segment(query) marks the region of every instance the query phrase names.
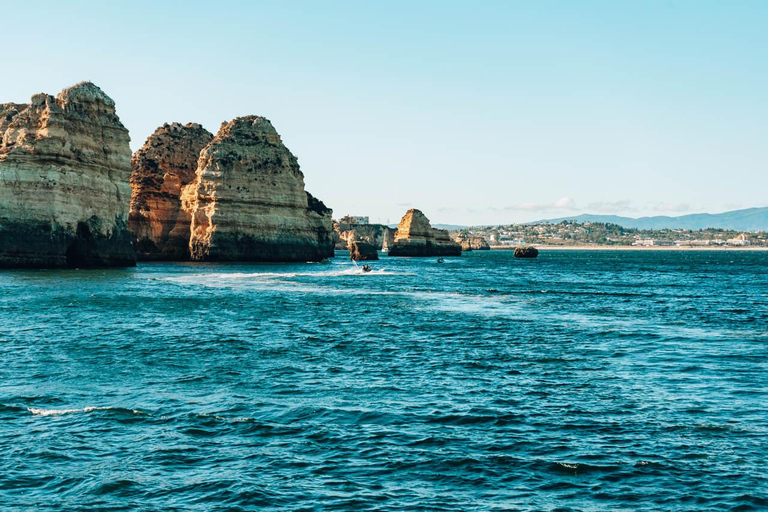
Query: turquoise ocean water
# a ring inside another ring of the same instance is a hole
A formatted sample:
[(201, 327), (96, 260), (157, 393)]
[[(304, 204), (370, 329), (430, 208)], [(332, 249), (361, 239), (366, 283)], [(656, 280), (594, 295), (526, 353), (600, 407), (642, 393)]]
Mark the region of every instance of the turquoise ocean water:
[(439, 264), (433, 259), (382, 258), (371, 274), (362, 274), (341, 254), (330, 264), (252, 265), (148, 264), (124, 270), (2, 271), (0, 282), (0, 510), (756, 510), (768, 508), (768, 252), (544, 251), (537, 260), (514, 260), (509, 251), (475, 252)]

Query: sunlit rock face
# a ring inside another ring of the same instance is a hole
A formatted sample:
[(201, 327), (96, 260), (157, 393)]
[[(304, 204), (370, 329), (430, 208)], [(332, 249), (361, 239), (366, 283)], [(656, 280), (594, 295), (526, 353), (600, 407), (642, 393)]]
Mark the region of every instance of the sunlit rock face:
[(191, 227), (191, 214), (181, 208), (181, 190), (195, 180), (198, 161), (201, 150), (213, 140), (213, 135), (197, 123), (186, 124), (172, 123), (161, 126), (148, 138), (143, 147), (133, 155), (131, 181), (132, 191), (129, 220), (129, 229), (133, 232), (138, 260), (158, 260), (181, 261), (190, 259), (189, 247)]
[(386, 225), (378, 224), (361, 224), (345, 222), (345, 217), (339, 221), (333, 223), (335, 249), (340, 250), (347, 250), (349, 241), (354, 240), (359, 240), (373, 245), (377, 250), (381, 250), (388, 241), (390, 244), (393, 239), (393, 230), (389, 229)]
[(223, 124), (219, 132), (200, 154), (195, 181), (184, 189), (182, 196), (183, 208), (191, 214), (190, 256), (193, 260), (212, 261), (317, 261), (333, 256), (333, 241), (330, 209), (304, 190), (304, 178), (296, 158), (283, 144), (279, 135), (267, 119), (256, 116), (245, 116)]
[(127, 225), (130, 190), (131, 156), (128, 133), (116, 115), (115, 102), (92, 83), (85, 82), (64, 90), (56, 97), (46, 94), (34, 94), (29, 104), (0, 104), (0, 267), (49, 267), (126, 266), (135, 265), (135, 255)]
[(461, 245), (462, 251), (485, 250), (490, 250), (490, 246), (487, 241), (483, 236), (475, 235), (458, 235), (454, 240)]
[(428, 218), (419, 209), (410, 209), (401, 220), (396, 231), (393, 244), (389, 248), (389, 256), (461, 256), (461, 246), (452, 240), (446, 230), (432, 228)]

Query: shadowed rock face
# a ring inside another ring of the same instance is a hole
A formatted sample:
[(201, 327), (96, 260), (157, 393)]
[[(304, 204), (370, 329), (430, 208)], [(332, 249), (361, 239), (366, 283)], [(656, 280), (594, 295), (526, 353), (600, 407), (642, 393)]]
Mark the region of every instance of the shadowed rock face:
[(513, 254), (515, 258), (535, 258), (538, 256), (539, 252), (537, 248), (530, 246), (526, 246), (524, 247), (516, 247)]
[(304, 190), (304, 179), (295, 156), (284, 146), (279, 135), (267, 119), (255, 116), (245, 116), (223, 124), (219, 132), (200, 154), (195, 181), (184, 189), (182, 196), (183, 208), (191, 214), (190, 256), (193, 260), (216, 261), (317, 261), (333, 256), (333, 242), (331, 220), (331, 210)]
[(389, 256), (461, 256), (461, 246), (452, 240), (446, 230), (432, 228), (428, 218), (419, 209), (411, 209), (405, 215), (400, 222), (394, 237), (394, 242), (389, 248)]
[(353, 240), (349, 242), (348, 246), (350, 253), (350, 259), (356, 261), (377, 260), (379, 259), (377, 249), (371, 244), (366, 242)]
[(0, 104), (0, 267), (130, 266), (136, 263), (127, 224), (130, 189), (130, 160), (129, 135), (116, 114), (114, 101), (93, 84), (85, 82), (64, 90), (56, 97), (45, 94), (35, 94), (29, 104)]
[(181, 190), (194, 181), (200, 152), (213, 138), (212, 134), (196, 123), (185, 124), (173, 123), (161, 126), (148, 138), (143, 147), (133, 155), (131, 181), (132, 192), (128, 225), (135, 238), (137, 257), (141, 260), (158, 260), (181, 261), (190, 259), (189, 250), (191, 214), (181, 208)]

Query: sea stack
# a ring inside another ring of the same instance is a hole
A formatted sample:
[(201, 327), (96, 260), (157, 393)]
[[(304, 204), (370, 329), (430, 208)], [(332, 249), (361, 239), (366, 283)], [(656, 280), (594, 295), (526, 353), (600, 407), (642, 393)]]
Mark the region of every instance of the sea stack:
[(135, 255), (127, 225), (130, 196), (131, 153), (128, 133), (116, 114), (115, 102), (91, 82), (84, 82), (64, 90), (56, 97), (43, 93), (34, 95), (29, 104), (0, 104), (0, 267), (48, 268), (53, 267), (135, 266)]
[(462, 251), (485, 250), (490, 250), (490, 246), (487, 241), (483, 236), (475, 235), (458, 235), (454, 240), (461, 245)]
[(132, 193), (130, 206), (129, 229), (133, 233), (138, 260), (151, 260), (181, 261), (190, 259), (191, 213), (181, 209), (181, 190), (195, 180), (198, 161), (201, 150), (213, 140), (213, 135), (197, 123), (186, 124), (172, 123), (161, 126), (147, 139), (143, 147), (133, 155), (131, 181)]
[(349, 241), (348, 247), (350, 252), (350, 259), (356, 261), (364, 261), (377, 260), (379, 259), (377, 249), (371, 244), (367, 242), (356, 240)]
[(333, 241), (331, 219), (331, 210), (305, 190), (303, 176), (296, 158), (283, 144), (279, 135), (268, 119), (256, 116), (245, 116), (223, 124), (219, 132), (201, 152), (195, 179), (182, 193), (182, 207), (191, 214), (190, 257), (195, 261), (263, 261), (267, 262), (318, 261), (333, 256)]
[(461, 245), (453, 241), (446, 230), (432, 228), (428, 218), (419, 209), (410, 209), (401, 220), (394, 236), (394, 242), (389, 248), (389, 256), (461, 256)]

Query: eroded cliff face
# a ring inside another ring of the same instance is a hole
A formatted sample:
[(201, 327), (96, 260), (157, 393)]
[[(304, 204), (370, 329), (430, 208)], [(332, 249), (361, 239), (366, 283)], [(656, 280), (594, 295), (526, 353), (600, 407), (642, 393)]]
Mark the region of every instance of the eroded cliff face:
[(461, 245), (462, 251), (485, 250), (490, 250), (490, 246), (487, 241), (483, 236), (477, 235), (458, 235), (454, 240)]
[(280, 137), (270, 122), (263, 117), (245, 116), (223, 124), (218, 134), (201, 152), (195, 179), (182, 193), (183, 208), (191, 214), (190, 256), (194, 260), (219, 261), (316, 261), (333, 256), (333, 242), (330, 209), (304, 190), (304, 179), (296, 158), (283, 144)]
[(342, 221), (337, 222), (333, 222), (335, 250), (346, 250), (350, 241), (356, 240), (365, 242), (373, 245), (376, 249), (381, 250), (387, 242), (391, 243), (393, 238), (393, 232), (386, 225), (378, 224), (362, 224), (350, 223)]
[(33, 95), (30, 104), (1, 104), (0, 112), (0, 267), (126, 266), (136, 264), (127, 224), (130, 193), (130, 160), (129, 135), (116, 114), (114, 101), (93, 84), (85, 82), (64, 90), (56, 97), (46, 94)]
[(428, 218), (419, 209), (410, 209), (401, 220), (394, 237), (394, 242), (389, 248), (389, 256), (461, 256), (461, 246), (452, 240), (446, 230), (432, 228)]
[(194, 181), (201, 150), (212, 141), (213, 135), (197, 123), (186, 124), (172, 123), (161, 126), (148, 138), (143, 147), (133, 155), (131, 180), (132, 193), (130, 206), (129, 227), (134, 236), (137, 256), (141, 260), (157, 260), (180, 261), (191, 259), (189, 249), (191, 226), (191, 213), (181, 208), (181, 190)]

